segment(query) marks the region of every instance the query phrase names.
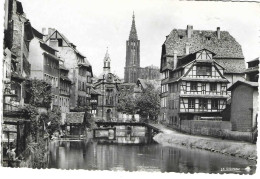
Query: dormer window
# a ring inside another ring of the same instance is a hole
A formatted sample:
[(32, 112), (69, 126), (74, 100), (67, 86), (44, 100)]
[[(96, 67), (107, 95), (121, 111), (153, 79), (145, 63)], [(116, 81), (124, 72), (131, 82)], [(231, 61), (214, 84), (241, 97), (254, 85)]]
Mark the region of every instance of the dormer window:
[(179, 39), (182, 40), (183, 39), (183, 35), (179, 35)]
[(207, 36), (206, 39), (208, 41), (212, 40), (211, 39), (211, 37)]

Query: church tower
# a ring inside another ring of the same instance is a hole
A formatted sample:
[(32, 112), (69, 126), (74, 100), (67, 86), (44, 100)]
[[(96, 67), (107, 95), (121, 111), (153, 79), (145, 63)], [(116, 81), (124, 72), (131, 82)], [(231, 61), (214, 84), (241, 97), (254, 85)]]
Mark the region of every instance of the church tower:
[(124, 75), (124, 82), (127, 83), (136, 83), (138, 78), (139, 78), (140, 68), (140, 40), (138, 40), (138, 38), (135, 23), (135, 17), (134, 12), (132, 18), (132, 23), (129, 38), (126, 42), (126, 59)]
[(103, 61), (104, 63), (103, 69), (103, 73), (106, 74), (110, 73), (110, 66), (111, 60), (109, 56), (108, 49), (108, 47)]

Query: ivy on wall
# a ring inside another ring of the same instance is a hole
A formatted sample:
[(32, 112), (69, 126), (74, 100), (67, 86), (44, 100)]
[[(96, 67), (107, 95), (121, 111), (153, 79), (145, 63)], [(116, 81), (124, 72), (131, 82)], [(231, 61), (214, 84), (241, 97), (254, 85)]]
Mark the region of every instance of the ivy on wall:
[(38, 107), (43, 107), (50, 108), (52, 100), (52, 96), (51, 85), (44, 81), (42, 80), (34, 79), (32, 80), (26, 80), (24, 85), (25, 87), (25, 103)]

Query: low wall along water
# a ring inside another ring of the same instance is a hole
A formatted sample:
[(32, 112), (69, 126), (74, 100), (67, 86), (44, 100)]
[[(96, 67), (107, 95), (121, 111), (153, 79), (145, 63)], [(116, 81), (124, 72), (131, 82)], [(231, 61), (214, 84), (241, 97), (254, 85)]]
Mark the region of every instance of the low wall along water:
[(241, 141), (252, 142), (254, 141), (254, 137), (252, 133), (250, 132), (245, 132), (231, 131), (231, 122), (227, 121), (220, 121), (192, 120), (182, 120), (180, 130), (183, 132), (188, 133), (192, 135), (199, 135), (215, 137), (226, 139), (236, 140)]

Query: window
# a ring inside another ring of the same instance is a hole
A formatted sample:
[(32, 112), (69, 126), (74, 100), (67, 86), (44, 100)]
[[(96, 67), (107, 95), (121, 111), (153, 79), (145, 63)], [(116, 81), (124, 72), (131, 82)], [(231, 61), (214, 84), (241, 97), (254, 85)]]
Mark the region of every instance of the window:
[(191, 82), (191, 86), (190, 87), (191, 91), (197, 91), (197, 83), (195, 82)]
[(190, 109), (194, 109), (195, 107), (195, 99), (188, 99), (188, 108)]
[(210, 86), (210, 91), (212, 92), (216, 92), (217, 90), (217, 84), (215, 83), (211, 83)]
[(211, 108), (214, 109), (218, 109), (218, 100), (216, 99), (212, 99), (211, 102)]
[(211, 67), (209, 64), (208, 66), (204, 65), (197, 65), (197, 75), (207, 76), (211, 76)]
[(179, 38), (180, 40), (183, 39), (183, 35), (179, 35)]
[(206, 99), (200, 99), (199, 102), (199, 109), (203, 109), (201, 110), (207, 109), (208, 104), (208, 100)]
[(59, 47), (63, 46), (63, 44), (62, 39), (57, 39), (58, 41), (58, 45)]

